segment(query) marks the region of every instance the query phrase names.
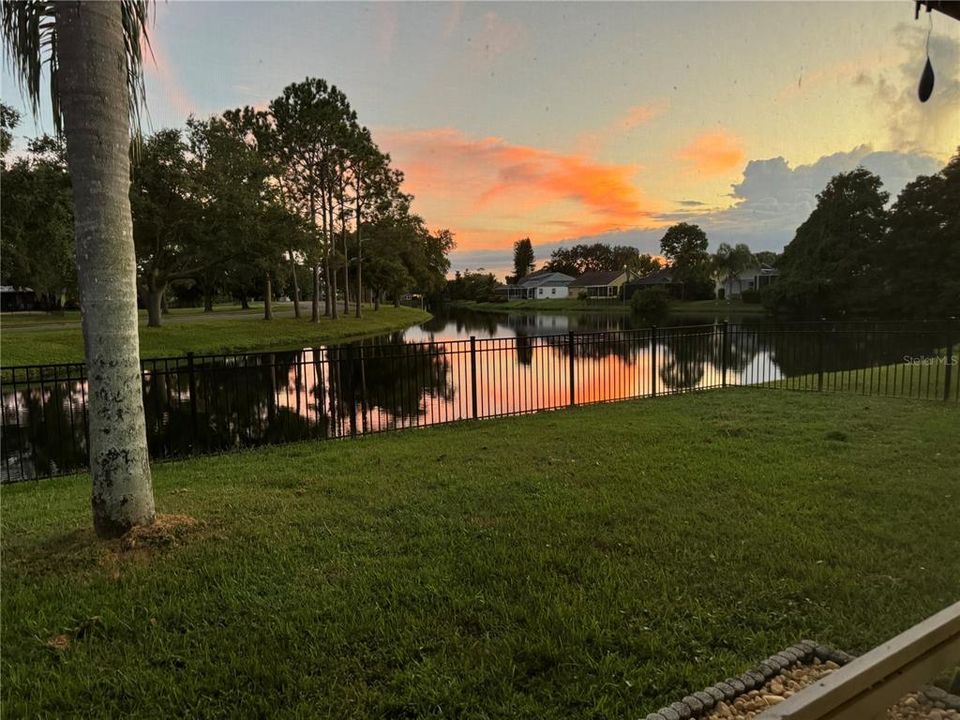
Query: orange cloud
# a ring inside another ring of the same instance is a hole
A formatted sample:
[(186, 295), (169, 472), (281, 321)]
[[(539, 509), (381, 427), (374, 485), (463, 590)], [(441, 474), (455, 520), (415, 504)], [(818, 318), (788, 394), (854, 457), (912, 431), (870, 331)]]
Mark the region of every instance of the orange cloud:
[(721, 175), (730, 171), (741, 169), (745, 160), (745, 155), (740, 138), (721, 130), (704, 133), (694, 138), (692, 142), (678, 151), (675, 157), (690, 164), (692, 172), (705, 176)]
[(602, 163), (580, 154), (568, 154), (510, 143), (499, 137), (472, 138), (455, 129), (393, 130), (377, 132), (378, 140), (406, 175), (405, 188), (416, 196), (416, 207), (435, 227), (448, 227), (456, 233), (460, 249), (501, 249), (526, 234), (539, 243), (629, 228), (658, 226), (651, 216), (662, 209), (647, 199), (633, 181), (639, 165)]

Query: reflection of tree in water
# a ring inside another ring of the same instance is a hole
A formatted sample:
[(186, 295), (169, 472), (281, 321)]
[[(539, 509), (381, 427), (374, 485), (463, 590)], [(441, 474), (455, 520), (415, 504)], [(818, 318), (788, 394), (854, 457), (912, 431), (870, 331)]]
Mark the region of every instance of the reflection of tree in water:
[[(708, 365), (712, 371), (711, 382), (720, 382), (723, 363), (723, 334), (721, 326), (674, 328), (662, 330), (658, 336), (658, 369), (660, 379), (665, 389), (678, 390), (692, 389), (703, 382)], [(760, 338), (756, 332), (748, 329), (730, 327), (727, 338), (727, 369), (730, 377), (744, 371), (755, 358), (761, 347)]]
[(949, 326), (919, 324), (907, 325), (884, 323), (808, 323), (799, 327), (792, 325), (789, 329), (779, 328), (769, 334), (773, 357), (783, 376), (792, 377), (816, 374), (822, 367), (825, 372), (861, 369), (872, 366), (902, 363), (905, 356), (933, 356), (938, 348), (945, 347), (948, 339), (959, 337), (955, 327), (952, 333)]
[(507, 324), (507, 314), (473, 311), (459, 308), (452, 312), (445, 308), (438, 308), (433, 317), (419, 326), (426, 332), (433, 333), (445, 330), (448, 324), (453, 322), (458, 333), (468, 335), (475, 334), (495, 336), (500, 324)]
[[(303, 412), (301, 395), (305, 390), (302, 353), (285, 352), (215, 359), (195, 365), (194, 379), (196, 390), (196, 428), (190, 401), (190, 378), (188, 368), (182, 365), (173, 373), (152, 373), (144, 378), (144, 396), (150, 448), (153, 457), (183, 455), (191, 449), (216, 450), (326, 436), (326, 417), (321, 413), (312, 412), (312, 418)], [(296, 379), (291, 388), (290, 377), (292, 371)]]
[(348, 420), (350, 432), (357, 432), (356, 421), (358, 412), (365, 426), (368, 412), (375, 409), (388, 413), (393, 420), (413, 419), (425, 413), (428, 397), (442, 403), (451, 401), (455, 395), (450, 379), (450, 364), (443, 345), (428, 343), (406, 343), (398, 335), (363, 343), (328, 348), (327, 352), (334, 411), (339, 418)]
[(523, 366), (532, 366), (534, 350), (534, 343), (529, 336), (518, 332), (515, 338), (515, 349), (518, 363)]
[[(85, 391), (81, 382), (48, 382), (42, 387), (35, 387), (16, 392), (16, 397), (11, 393), (4, 396), (6, 423), (3, 430), (2, 461), (4, 476), (23, 479), (44, 476), (87, 467), (87, 448), (84, 416), (81, 399)], [(11, 417), (18, 411), (19, 424)]]

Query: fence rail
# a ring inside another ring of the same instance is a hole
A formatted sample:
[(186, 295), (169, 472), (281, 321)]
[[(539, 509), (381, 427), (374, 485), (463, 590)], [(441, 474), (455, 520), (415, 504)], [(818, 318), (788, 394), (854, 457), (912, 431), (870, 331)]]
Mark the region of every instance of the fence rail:
[[(411, 343), (367, 342), (292, 351), (222, 354), (199, 354), (142, 360), (143, 393), (151, 457), (168, 458), (297, 440), (343, 437), (478, 418), (498, 417), (573, 406), (743, 385), (782, 389), (924, 398), (960, 402), (960, 380), (956, 376), (956, 326), (912, 327), (809, 324), (750, 326), (727, 323), (578, 334), (574, 333)], [(14, 366), (2, 370), (2, 418), (0, 422), (0, 480), (7, 482), (70, 473), (87, 467), (87, 383), (83, 364)]]

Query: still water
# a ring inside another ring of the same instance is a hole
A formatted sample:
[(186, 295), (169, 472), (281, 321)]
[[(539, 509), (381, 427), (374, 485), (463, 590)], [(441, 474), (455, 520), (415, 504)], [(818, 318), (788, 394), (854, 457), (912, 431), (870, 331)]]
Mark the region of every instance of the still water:
[[(719, 386), (766, 382), (809, 374), (818, 368), (837, 369), (893, 360), (909, 351), (920, 353), (929, 340), (897, 335), (832, 334), (826, 357), (813, 332), (795, 328), (783, 333), (758, 321), (733, 321), (726, 332), (713, 317), (672, 319), (655, 333), (625, 313), (553, 313), (497, 314), (443, 309), (424, 325), (346, 345), (257, 353), (144, 361), (144, 397), (149, 446), (154, 459), (314, 438), (334, 438), (403, 428)], [(0, 474), (5, 482), (65, 473), (86, 467), (86, 384), (79, 365), (38, 375), (24, 373), (6, 377), (3, 388)]]

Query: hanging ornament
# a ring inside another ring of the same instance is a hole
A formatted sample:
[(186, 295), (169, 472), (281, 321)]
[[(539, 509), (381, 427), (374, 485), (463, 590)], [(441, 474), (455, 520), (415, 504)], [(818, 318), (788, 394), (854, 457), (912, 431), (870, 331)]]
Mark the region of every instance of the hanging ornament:
[(921, 102), (926, 102), (931, 96), (934, 86), (935, 77), (931, 62), (928, 56), (921, 76), (918, 88), (918, 95)]
[(935, 76), (930, 58), (929, 47), (933, 21), (929, 6), (927, 10), (929, 23), (928, 33), (926, 41), (926, 62), (922, 72), (918, 88), (918, 95), (920, 102), (925, 103), (930, 97), (934, 88)]

